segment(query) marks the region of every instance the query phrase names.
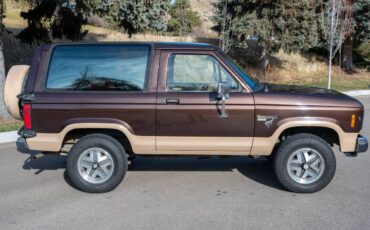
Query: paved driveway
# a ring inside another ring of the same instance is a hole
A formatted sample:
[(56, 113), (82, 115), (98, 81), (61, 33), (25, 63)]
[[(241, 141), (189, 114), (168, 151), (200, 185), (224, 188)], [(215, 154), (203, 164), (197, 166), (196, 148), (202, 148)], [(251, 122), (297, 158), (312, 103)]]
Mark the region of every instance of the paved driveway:
[[(323, 191), (313, 194), (296, 194), (285, 191), (277, 182), (272, 172), (271, 163), (264, 159), (254, 160), (246, 158), (214, 158), (210, 159), (180, 158), (173, 159), (139, 158), (135, 161), (122, 184), (112, 192), (104, 194), (89, 194), (78, 191), (71, 187), (65, 175), (65, 157), (50, 156), (37, 160), (29, 160), (29, 155), (18, 153), (13, 144), (0, 145), (0, 229), (213, 229), (370, 229), (370, 152), (365, 153), (356, 158), (349, 158), (337, 153), (337, 172), (331, 184)], [(369, 119), (370, 113), (370, 97), (359, 98), (367, 107), (363, 134), (370, 137)]]

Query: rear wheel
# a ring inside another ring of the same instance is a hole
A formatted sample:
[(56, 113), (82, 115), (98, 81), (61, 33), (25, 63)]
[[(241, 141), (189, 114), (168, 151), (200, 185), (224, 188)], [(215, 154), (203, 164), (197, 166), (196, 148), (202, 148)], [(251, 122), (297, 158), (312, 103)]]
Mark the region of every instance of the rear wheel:
[(274, 159), (274, 167), (277, 178), (282, 185), (287, 189), (293, 192), (304, 193), (310, 193), (319, 191), (328, 185), (334, 176), (336, 167), (336, 160), (333, 152), (330, 146), (321, 138), (315, 135), (309, 134), (296, 134), (285, 140), (278, 149)]
[(127, 164), (128, 162), (126, 152), (120, 143), (115, 139), (107, 135), (101, 134), (91, 134), (80, 139), (72, 148), (68, 155), (67, 162), (67, 172), (74, 186), (82, 191), (96, 193), (107, 192), (113, 190), (123, 179), (127, 171)]

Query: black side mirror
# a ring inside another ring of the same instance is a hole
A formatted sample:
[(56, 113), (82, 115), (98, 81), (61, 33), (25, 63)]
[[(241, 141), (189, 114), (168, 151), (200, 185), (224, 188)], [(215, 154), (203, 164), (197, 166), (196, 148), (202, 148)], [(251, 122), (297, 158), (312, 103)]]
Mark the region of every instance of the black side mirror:
[(230, 98), (229, 97), (230, 88), (230, 84), (227, 82), (222, 82), (218, 83), (217, 95), (217, 99), (222, 100), (222, 107), (220, 117), (223, 118), (227, 118), (228, 116), (227, 112), (226, 111), (226, 99)]
[(217, 97), (218, 99), (222, 99), (224, 100), (229, 98), (230, 86), (231, 85), (227, 82), (220, 82), (219, 84), (218, 82)]

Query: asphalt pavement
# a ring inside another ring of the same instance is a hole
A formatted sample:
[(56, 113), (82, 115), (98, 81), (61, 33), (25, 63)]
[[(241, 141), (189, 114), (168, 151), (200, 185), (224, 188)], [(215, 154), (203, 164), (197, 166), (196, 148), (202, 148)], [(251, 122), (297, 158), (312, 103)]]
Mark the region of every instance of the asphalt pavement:
[[(90, 194), (81, 192), (72, 187), (65, 173), (66, 157), (48, 156), (38, 160), (31, 160), (30, 155), (17, 152), (14, 143), (0, 145), (0, 229), (139, 229), (301, 229), (370, 229), (370, 152), (362, 153), (356, 158), (346, 157), (336, 149), (337, 165), (336, 175), (328, 187), (318, 193), (310, 194), (294, 194), (283, 189), (278, 183), (273, 173), (271, 163), (263, 158), (255, 160), (246, 157), (201, 159), (193, 158), (137, 158), (130, 167), (129, 171), (124, 180), (114, 191), (103, 194)], [(370, 138), (370, 97), (358, 97), (367, 109), (362, 134)]]

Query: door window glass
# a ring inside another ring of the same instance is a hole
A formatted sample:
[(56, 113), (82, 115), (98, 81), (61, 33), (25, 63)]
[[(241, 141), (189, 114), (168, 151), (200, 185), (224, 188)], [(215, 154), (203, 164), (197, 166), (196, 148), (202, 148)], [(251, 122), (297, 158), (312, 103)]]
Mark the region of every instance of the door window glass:
[(231, 91), (240, 91), (240, 87), (237, 83), (221, 64), (213, 57), (209, 55), (174, 54), (172, 54), (168, 60), (167, 73), (167, 86), (168, 90), (181, 92), (186, 91), (194, 91), (217, 92), (217, 87), (219, 82), (229, 82)]

